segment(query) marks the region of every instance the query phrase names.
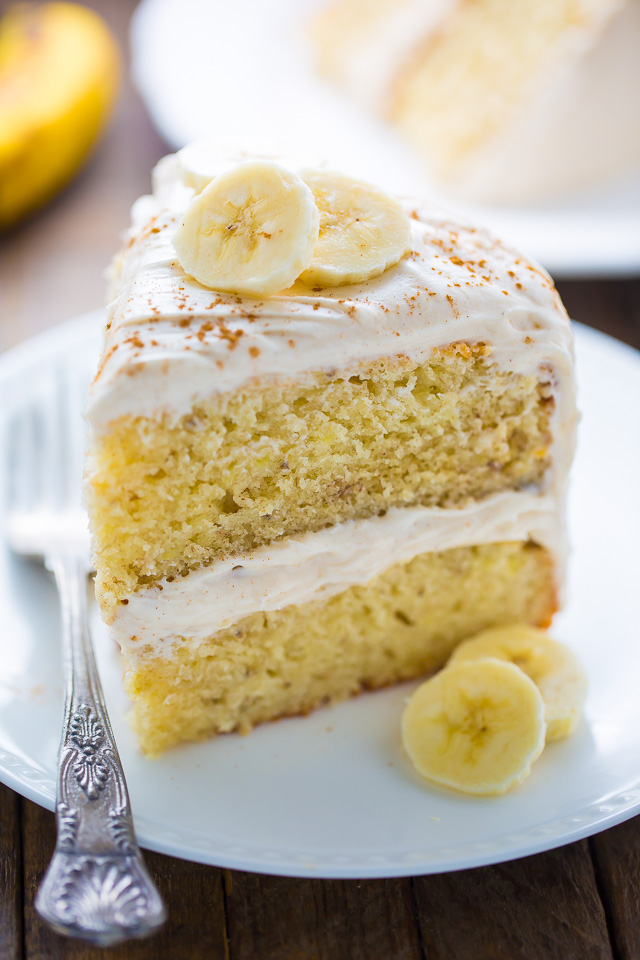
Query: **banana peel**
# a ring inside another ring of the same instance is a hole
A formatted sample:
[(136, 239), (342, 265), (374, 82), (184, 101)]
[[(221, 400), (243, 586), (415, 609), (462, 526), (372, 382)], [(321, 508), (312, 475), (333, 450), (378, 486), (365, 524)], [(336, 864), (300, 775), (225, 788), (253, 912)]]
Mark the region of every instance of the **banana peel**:
[(120, 57), (117, 43), (103, 20), (91, 10), (73, 3), (52, 2), (41, 5), (20, 4), (9, 9), (0, 22), (0, 231), (5, 231), (44, 204), (63, 188), (83, 164), (107, 123), (117, 95), (120, 73)]

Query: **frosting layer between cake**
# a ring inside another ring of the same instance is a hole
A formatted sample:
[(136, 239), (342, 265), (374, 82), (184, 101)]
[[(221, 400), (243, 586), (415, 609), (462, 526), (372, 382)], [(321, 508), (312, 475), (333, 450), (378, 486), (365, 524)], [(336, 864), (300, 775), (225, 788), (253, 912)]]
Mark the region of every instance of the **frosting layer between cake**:
[(217, 561), (188, 575), (129, 596), (126, 606), (122, 604), (110, 628), (130, 660), (140, 656), (171, 656), (172, 645), (183, 636), (196, 643), (258, 611), (276, 610), (317, 599), (324, 600), (354, 585), (365, 584), (394, 565), (407, 562), (422, 553), (507, 541), (532, 540), (553, 552), (560, 575), (564, 564), (565, 542), (561, 508), (554, 496), (508, 491), (458, 509), (412, 507), (391, 509), (384, 516), (348, 521), (320, 531), (289, 538), (260, 547), (251, 553)]

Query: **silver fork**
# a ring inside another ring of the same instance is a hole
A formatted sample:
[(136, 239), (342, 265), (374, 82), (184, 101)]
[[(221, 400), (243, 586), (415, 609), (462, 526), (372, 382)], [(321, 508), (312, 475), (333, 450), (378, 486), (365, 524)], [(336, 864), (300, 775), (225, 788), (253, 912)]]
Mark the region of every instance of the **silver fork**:
[(19, 409), (11, 424), (4, 457), (10, 471), (8, 515), (6, 525), (8, 545), (19, 554), (41, 558), (55, 577), (61, 603), (65, 682), (64, 718), (58, 758), (56, 810), (57, 840), (54, 854), (37, 894), (36, 910), (56, 931), (103, 946), (149, 935), (167, 919), (163, 902), (146, 869), (135, 836), (125, 778), (105, 706), (90, 638), (87, 609), (87, 581), (90, 570), (86, 519), (80, 505), (80, 483), (85, 437), (81, 416), (82, 388), (79, 375), (68, 362), (29, 388), (34, 401)]

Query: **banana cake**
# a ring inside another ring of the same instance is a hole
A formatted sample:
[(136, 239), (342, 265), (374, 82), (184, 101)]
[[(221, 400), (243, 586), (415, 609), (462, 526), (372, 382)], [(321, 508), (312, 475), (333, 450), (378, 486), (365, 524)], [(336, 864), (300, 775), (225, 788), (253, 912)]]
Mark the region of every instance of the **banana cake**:
[(640, 4), (635, 0), (338, 0), (330, 0), (312, 20), (312, 36), (319, 70), (363, 105), (390, 122), (421, 155), (433, 179), (451, 194), (483, 202), (520, 203), (576, 192), (635, 171), (640, 163), (640, 125), (635, 120), (640, 93)]
[(565, 560), (565, 496), (576, 422), (570, 321), (547, 273), (482, 229), (455, 220), (424, 202), (403, 201), (327, 168), (304, 169), (265, 157), (221, 159), (212, 152), (209, 167), (193, 169), (188, 149), (161, 161), (155, 173), (153, 194), (136, 202), (123, 249), (114, 261), (104, 349), (89, 401), (90, 442), (86, 478), (98, 602), (126, 661), (126, 685), (141, 746), (150, 755), (182, 742), (252, 726), (437, 670), (459, 642), (485, 628), (518, 622), (547, 625), (560, 602)]

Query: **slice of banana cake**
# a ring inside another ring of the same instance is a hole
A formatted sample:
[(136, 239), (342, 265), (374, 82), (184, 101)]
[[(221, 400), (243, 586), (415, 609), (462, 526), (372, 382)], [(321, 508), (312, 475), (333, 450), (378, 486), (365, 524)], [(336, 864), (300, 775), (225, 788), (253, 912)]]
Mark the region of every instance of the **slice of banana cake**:
[(632, 0), (372, 0), (322, 0), (310, 24), (319, 71), (365, 108), (391, 123), (422, 160), (432, 179), (450, 194), (485, 203), (530, 204), (585, 191), (629, 174), (640, 165), (640, 125), (634, 121), (640, 96), (640, 3)]
[(324, 168), (309, 169), (264, 157), (223, 159), (201, 147), (163, 159), (155, 171), (153, 195), (137, 201), (124, 248), (114, 262), (104, 351), (89, 401), (90, 441), (86, 477), (98, 601), (127, 662), (126, 680), (141, 746), (152, 754), (179, 742), (236, 730), (436, 670), (460, 641), (487, 627), (516, 622), (547, 625), (558, 605), (565, 561), (564, 505), (576, 420), (570, 322), (547, 273), (482, 230), (450, 218), (425, 203), (393, 199), (377, 188)]

